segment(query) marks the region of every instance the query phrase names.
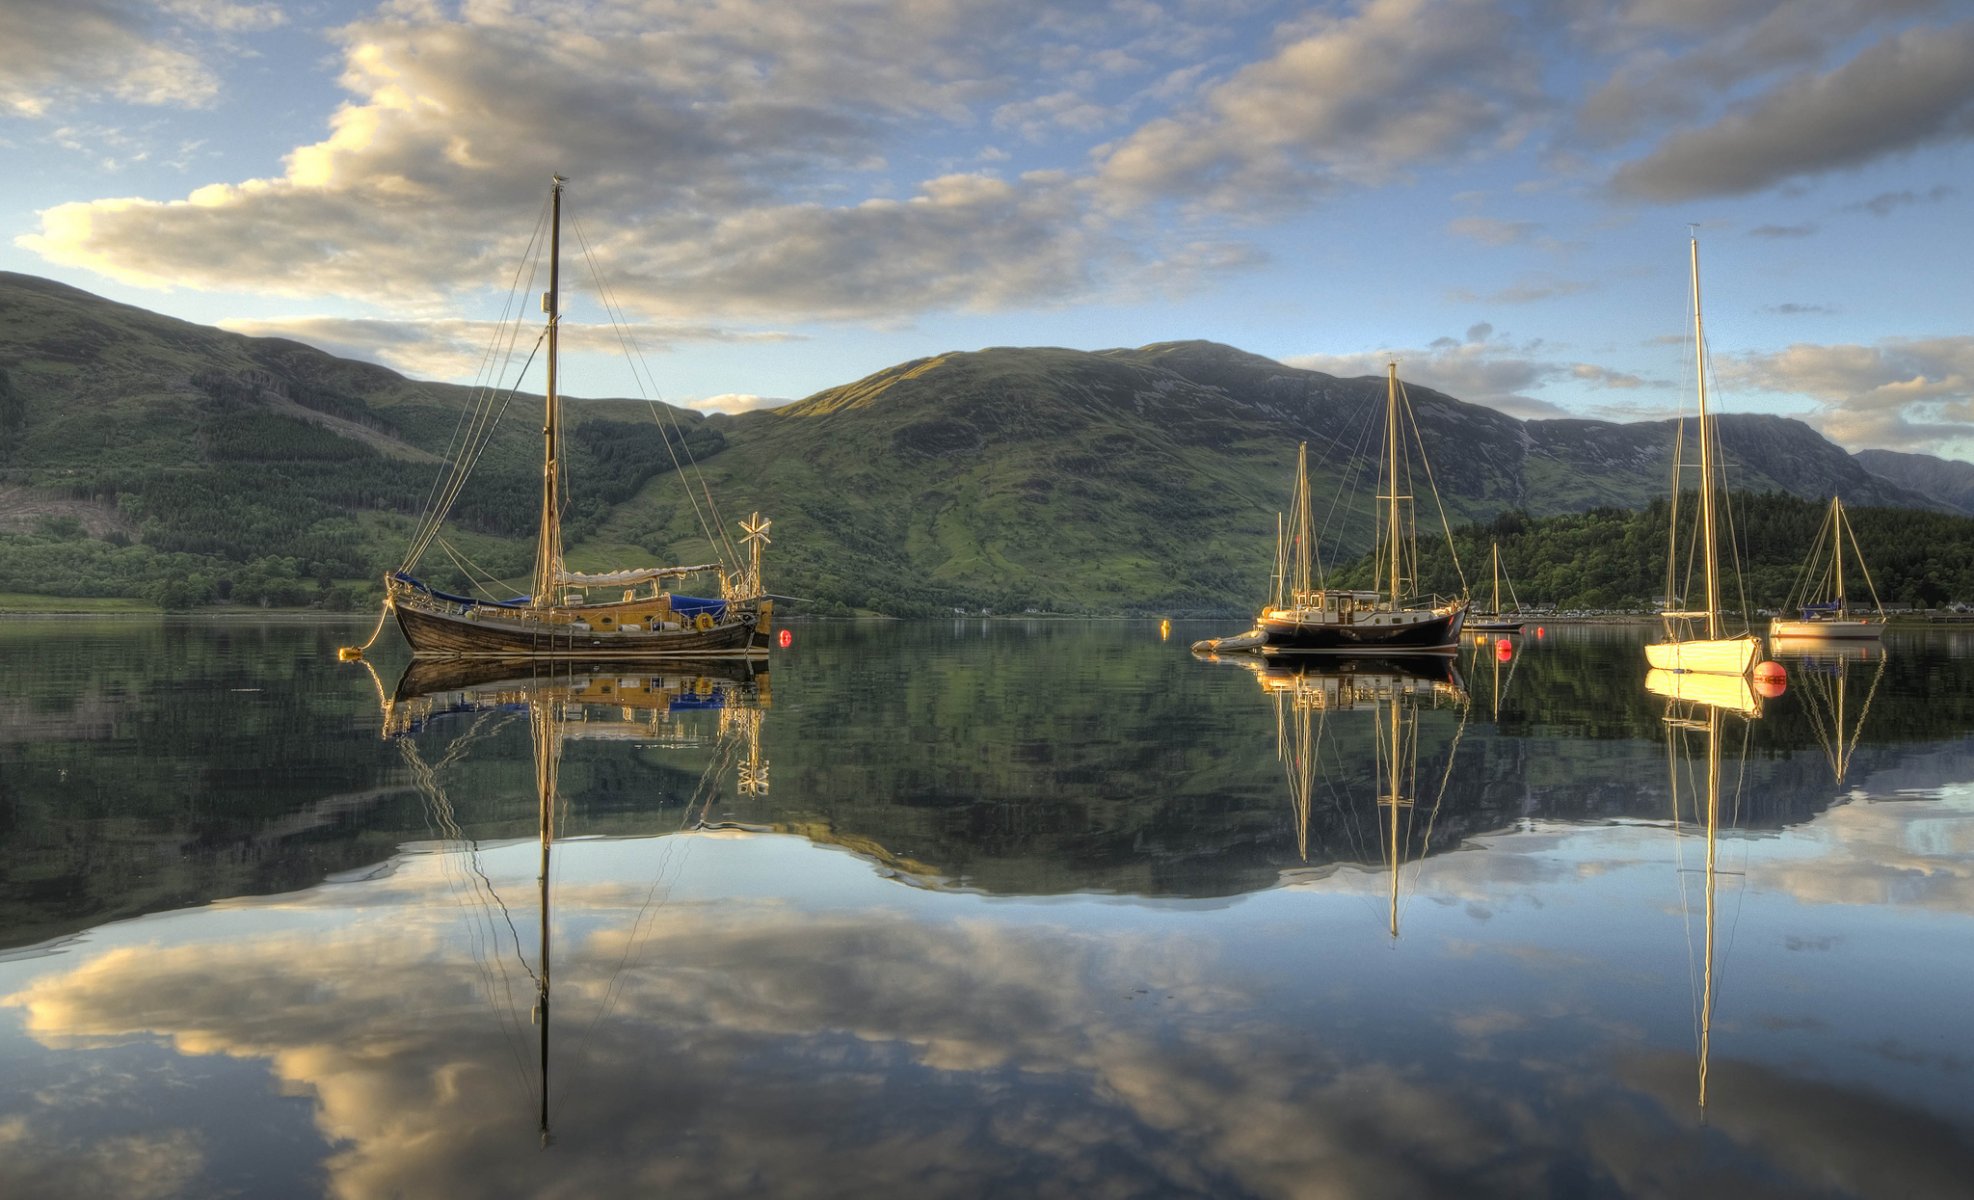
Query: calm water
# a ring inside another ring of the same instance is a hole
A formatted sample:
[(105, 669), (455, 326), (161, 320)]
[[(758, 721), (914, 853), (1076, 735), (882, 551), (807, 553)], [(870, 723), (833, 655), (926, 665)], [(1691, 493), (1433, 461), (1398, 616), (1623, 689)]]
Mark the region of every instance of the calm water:
[[(1183, 647), (1219, 627), (1052, 623), (803, 625), (763, 678), (628, 671), (536, 680), (406, 679), (387, 640), (368, 666), (333, 659), (367, 625), (0, 622), (0, 1196), (978, 1196), (1968, 1195), (1974, 1154), (1974, 637), (1896, 635), (1872, 658), (1788, 658), (1789, 690), (1754, 716), (1648, 692), (1637, 629), (1548, 629), (1505, 662), (1477, 644), (1452, 677), (1276, 675), (1193, 659)], [(540, 794), (554, 784), (546, 896)]]

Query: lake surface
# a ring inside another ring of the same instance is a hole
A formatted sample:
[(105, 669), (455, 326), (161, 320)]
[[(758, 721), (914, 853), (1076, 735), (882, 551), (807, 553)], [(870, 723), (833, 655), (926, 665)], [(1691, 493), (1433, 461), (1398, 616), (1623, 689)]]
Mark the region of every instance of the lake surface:
[(16, 1197), (419, 1196), (1967, 1196), (1974, 1155), (1974, 635), (1896, 633), (1873, 655), (1777, 654), (1791, 674), (1779, 698), (1650, 691), (1635, 627), (1548, 628), (1498, 655), (1478, 641), (1440, 678), (1364, 664), (1340, 676), (1195, 660), (1184, 647), (1225, 624), (1004, 622), (800, 624), (763, 674), (629, 669), (512, 679), (413, 674), (388, 633), (366, 665), (335, 661), (365, 624), (100, 620), (0, 622), (0, 1196)]

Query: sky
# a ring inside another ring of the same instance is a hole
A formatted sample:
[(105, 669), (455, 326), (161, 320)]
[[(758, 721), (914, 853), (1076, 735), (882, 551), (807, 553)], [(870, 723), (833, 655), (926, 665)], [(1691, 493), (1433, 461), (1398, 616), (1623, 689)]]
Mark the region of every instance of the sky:
[[(1335, 375), (1379, 374), (1395, 358), (1405, 379), (1523, 417), (1661, 418), (1692, 402), (1688, 236), (1699, 241), (1712, 400), (1721, 410), (1798, 415), (1840, 444), (1974, 458), (1974, 294), (1965, 263), (1974, 207), (1974, 4), (1967, 0), (1352, 0), (1335, 4), (1262, 0), (463, 0), (0, 0), (0, 269), (48, 277), (144, 308), (245, 333), (287, 336), (423, 378), (473, 382), (502, 313), (516, 306), (516, 267), (538, 226), (552, 174), (565, 175), (565, 392), (639, 396), (726, 412), (783, 403), (917, 357), (996, 346), (1120, 347), (1199, 337)], [(619, 362), (612, 312), (640, 350), (636, 374)]]

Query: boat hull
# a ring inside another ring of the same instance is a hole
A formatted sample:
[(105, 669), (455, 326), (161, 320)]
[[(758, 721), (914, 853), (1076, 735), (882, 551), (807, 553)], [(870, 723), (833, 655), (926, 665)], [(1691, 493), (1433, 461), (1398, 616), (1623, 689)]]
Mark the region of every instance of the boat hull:
[(1770, 633), (1772, 637), (1806, 640), (1880, 640), (1883, 630), (1883, 622), (1844, 619), (1824, 620), (1802, 620), (1777, 618), (1771, 621)]
[(1339, 614), (1323, 611), (1272, 610), (1261, 615), (1256, 627), (1266, 638), (1259, 650), (1264, 654), (1301, 653), (1384, 655), (1399, 653), (1443, 653), (1457, 650), (1468, 607), (1463, 603), (1432, 610), (1407, 610), (1344, 614), (1349, 620), (1338, 619)]
[(1737, 676), (1749, 674), (1761, 649), (1760, 639), (1750, 635), (1729, 639), (1652, 643), (1644, 647), (1648, 663), (1655, 670)]
[(573, 623), (538, 622), (512, 617), (468, 616), (473, 610), (442, 612), (399, 602), (391, 605), (397, 624), (417, 658), (580, 658), (611, 660), (680, 657), (758, 656), (768, 654), (769, 631), (752, 610), (742, 610), (706, 629), (645, 630), (633, 631), (584, 629)]
[(1520, 632), (1526, 623), (1520, 620), (1512, 620), (1488, 618), (1483, 618), (1466, 622), (1465, 628), (1472, 632)]

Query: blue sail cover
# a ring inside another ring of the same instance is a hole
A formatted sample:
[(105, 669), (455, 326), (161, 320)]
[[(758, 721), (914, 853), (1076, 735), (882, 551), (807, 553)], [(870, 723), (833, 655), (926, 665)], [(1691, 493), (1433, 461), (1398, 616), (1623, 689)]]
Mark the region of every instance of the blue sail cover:
[(1801, 605), (1802, 616), (1806, 619), (1813, 619), (1818, 616), (1831, 614), (1840, 611), (1842, 607), (1841, 601), (1833, 600), (1825, 602)]
[(710, 614), (717, 621), (725, 618), (726, 603), (723, 599), (694, 597), (673, 593), (671, 597), (671, 603), (674, 615), (683, 620), (692, 620), (702, 613)]

